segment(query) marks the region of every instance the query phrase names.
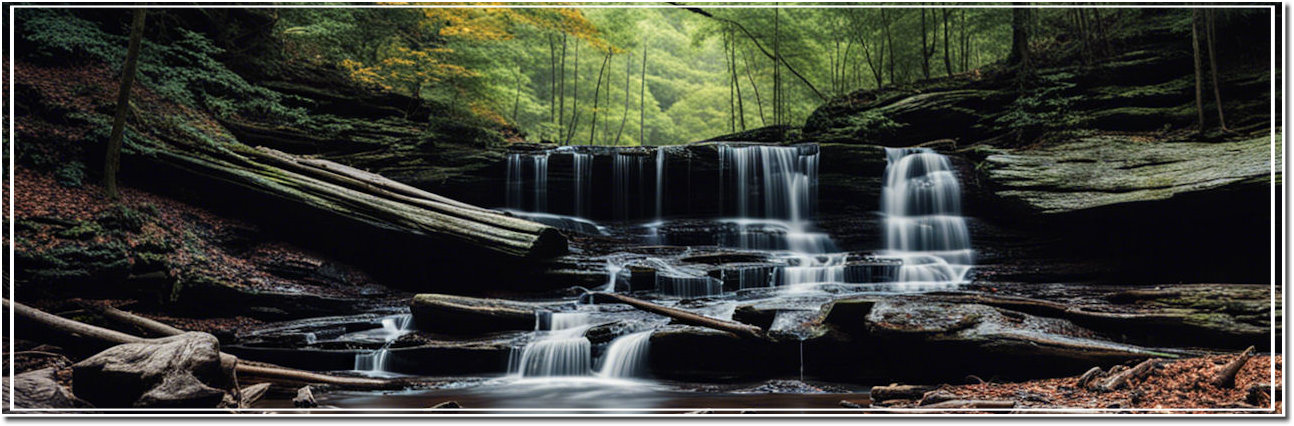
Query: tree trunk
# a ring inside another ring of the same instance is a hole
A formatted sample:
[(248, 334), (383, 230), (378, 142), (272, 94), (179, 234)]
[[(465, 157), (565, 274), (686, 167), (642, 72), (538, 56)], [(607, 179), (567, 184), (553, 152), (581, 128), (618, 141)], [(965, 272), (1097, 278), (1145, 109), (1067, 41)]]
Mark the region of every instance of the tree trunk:
[(568, 146), (573, 137), (578, 124), (579, 112), (578, 108), (579, 68), (579, 43), (574, 44), (574, 70), (572, 82), (573, 86), (572, 101), (572, 116), (565, 140), (563, 144)]
[(1217, 59), (1217, 51), (1215, 48), (1215, 10), (1209, 10), (1205, 12), (1206, 24), (1206, 36), (1211, 76), (1216, 108), (1218, 113), (1219, 121), (1219, 127), (1226, 132), (1230, 131), (1227, 127), (1223, 111), (1223, 102), (1220, 92), (1219, 75)]
[[(149, 343), (153, 340), (94, 326), (47, 313), (22, 304), (3, 299), (4, 307), (12, 312), (19, 321), (45, 329), (58, 337), (84, 345), (91, 351), (97, 352), (117, 345), (131, 343)], [(235, 363), (235, 370), (243, 380), (271, 382), (282, 385), (294, 383), (322, 383), (349, 389), (397, 389), (407, 387), (408, 383), (404, 381), (332, 376), (277, 366), (271, 364), (239, 360), (232, 355), (221, 353), (222, 364)], [(54, 337), (47, 333), (45, 337)]]
[(131, 29), (127, 53), (123, 67), (117, 99), (116, 110), (106, 151), (104, 175), (106, 192), (109, 198), (116, 199), (120, 196), (117, 185), (117, 173), (120, 167), (120, 155), (124, 134), (126, 117), (129, 109), (129, 101), (131, 89), (136, 72), (137, 63), (145, 22), (145, 10), (141, 8), (133, 10)]
[(732, 39), (733, 46), (730, 51), (731, 75), (733, 85), (736, 89), (737, 111), (737, 115), (739, 119), (739, 123), (742, 131), (746, 130), (746, 125), (744, 115), (744, 105), (740, 88), (739, 77), (737, 71), (737, 55), (736, 57), (737, 47), (735, 33)]
[(593, 107), (591, 119), (589, 145), (594, 145), (598, 113), (600, 88), (607, 65), (611, 57), (612, 53), (608, 50), (601, 65), (595, 85), (595, 90), (593, 100)]
[(642, 67), (640, 81), (640, 132), (639, 145), (645, 145), (645, 82), (646, 80), (645, 75), (648, 59), (649, 47), (644, 41), (644, 49)]
[(921, 31), (921, 47), (922, 71), (924, 79), (928, 79), (931, 77), (930, 72), (930, 54), (927, 48), (928, 31), (927, 28), (927, 9), (921, 9), (920, 29)]
[(1202, 77), (1203, 69), (1200, 49), (1199, 30), (1200, 13), (1199, 9), (1193, 9), (1192, 14), (1192, 43), (1194, 64), (1195, 92), (1198, 126), (1198, 131), (1202, 134), (1205, 130), (1202, 88)]
[(1031, 69), (1029, 46), (1030, 33), (1031, 9), (1018, 3), (1013, 10), (1012, 17), (1012, 49), (1008, 57), (1008, 64), (1023, 70)]
[(626, 60), (626, 78), (624, 95), (625, 99), (621, 122), (613, 143), (614, 146), (618, 146), (626, 124), (630, 105), (630, 88), (632, 68), (632, 53), (629, 53)]
[(943, 44), (944, 62), (946, 71), (946, 75), (951, 76), (953, 72), (950, 49), (950, 43), (949, 43), (951, 32), (949, 20), (949, 13), (948, 9), (942, 9), (943, 31), (944, 36), (943, 39)]
[(893, 46), (892, 34), (890, 30), (890, 21), (886, 13), (886, 9), (882, 8), (881, 11), (881, 15), (883, 23), (883, 29), (886, 47), (888, 51), (885, 56), (889, 58), (888, 67), (891, 86), (897, 83), (895, 71), (894, 49)]
[(715, 319), (679, 309), (668, 307), (627, 296), (615, 293), (601, 292), (591, 292), (586, 295), (591, 298), (593, 303), (620, 303), (629, 305), (644, 311), (661, 315), (674, 319), (683, 324), (698, 326), (731, 333), (739, 337), (760, 340), (765, 339), (761, 328), (746, 324)]
[(558, 91), (560, 96), (559, 109), (557, 119), (558, 142), (563, 142), (566, 140), (565, 133), (565, 127), (564, 123), (566, 98), (565, 94), (566, 82), (566, 77), (567, 35), (563, 34), (562, 38), (561, 59), (560, 63), (561, 69), (560, 83)]
[(757, 108), (761, 122), (761, 126), (766, 126), (767, 124), (763, 107), (761, 96), (756, 83), (751, 72), (750, 59), (750, 55), (748, 50), (743, 50), (743, 56), (742, 56), (745, 72), (749, 83), (756, 98)]

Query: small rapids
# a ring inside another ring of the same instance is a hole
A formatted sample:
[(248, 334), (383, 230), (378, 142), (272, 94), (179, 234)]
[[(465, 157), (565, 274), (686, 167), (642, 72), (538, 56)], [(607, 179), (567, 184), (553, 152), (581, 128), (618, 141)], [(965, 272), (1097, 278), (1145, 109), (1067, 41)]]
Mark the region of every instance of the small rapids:
[(389, 375), (388, 361), (390, 353), (389, 347), (400, 337), (413, 331), (411, 314), (402, 314), (382, 318), (380, 321), (381, 327), (373, 330), (368, 330), (353, 334), (352, 337), (371, 337), (381, 339), (384, 343), (380, 348), (371, 352), (356, 354), (354, 362), (354, 370), (371, 375)]

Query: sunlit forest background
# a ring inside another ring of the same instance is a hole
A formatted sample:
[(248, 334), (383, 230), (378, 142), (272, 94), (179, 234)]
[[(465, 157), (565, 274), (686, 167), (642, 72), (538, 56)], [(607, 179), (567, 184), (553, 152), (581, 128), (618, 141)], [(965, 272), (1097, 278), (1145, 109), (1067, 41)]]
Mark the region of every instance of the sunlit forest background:
[[(346, 68), (353, 78), (426, 99), (458, 114), (516, 126), (529, 140), (601, 145), (676, 144), (752, 128), (800, 123), (825, 100), (856, 90), (966, 72), (1007, 56), (1011, 41), (1011, 9), (873, 8), (707, 8), (703, 10), (666, 6), (637, 8), (421, 8), (279, 9), (278, 31), (287, 42), (286, 51), (293, 60), (322, 62)], [(1068, 10), (1044, 11), (1038, 19), (1056, 20), (1062, 27), (1070, 21)], [(779, 57), (787, 66), (774, 66)]]

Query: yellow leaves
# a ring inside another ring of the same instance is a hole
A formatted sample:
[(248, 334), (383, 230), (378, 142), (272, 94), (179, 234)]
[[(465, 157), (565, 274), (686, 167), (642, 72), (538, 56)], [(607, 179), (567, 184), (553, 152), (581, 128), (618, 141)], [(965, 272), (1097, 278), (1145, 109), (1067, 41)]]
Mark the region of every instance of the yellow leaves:
[(365, 83), (378, 85), (388, 90), (395, 88), (416, 87), (453, 78), (465, 78), (478, 77), (480, 73), (455, 64), (442, 62), (438, 55), (452, 52), (452, 49), (440, 48), (414, 49), (403, 47), (397, 47), (388, 51), (388, 55), (375, 64), (367, 65), (360, 62), (348, 59), (341, 61), (340, 66), (348, 71), (352, 79)]

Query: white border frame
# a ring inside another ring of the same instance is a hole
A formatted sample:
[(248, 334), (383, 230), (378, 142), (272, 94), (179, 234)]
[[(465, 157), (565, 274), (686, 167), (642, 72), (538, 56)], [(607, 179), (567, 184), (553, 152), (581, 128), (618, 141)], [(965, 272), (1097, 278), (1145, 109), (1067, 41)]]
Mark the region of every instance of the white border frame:
[[(853, 418), (861, 415), (887, 417), (981, 417), (981, 414), (953, 413), (949, 411), (1012, 413), (1012, 418), (1031, 417), (1097, 417), (1120, 416), (1113, 412), (1156, 413), (1155, 418), (1201, 416), (1180, 411), (1201, 411), (1226, 415), (1246, 414), (1245, 418), (1258, 417), (1286, 417), (1287, 413), (1273, 413), (1276, 400), (1272, 398), (1272, 406), (1252, 409), (1237, 408), (1091, 409), (1077, 408), (951, 409), (895, 408), (721, 408), (504, 408), (406, 409), (402, 408), (270, 409), (143, 409), (121, 408), (67, 409), (21, 409), (9, 404), (3, 417), (27, 417), (48, 418), (72, 416), (77, 418), (172, 417), (205, 417), (228, 418), (229, 414), (272, 412), (290, 417), (406, 417), (434, 414), (444, 417), (488, 418), (581, 417), (595, 418), (676, 416), (681, 412), (701, 410), (729, 411), (758, 410), (758, 414), (708, 414), (700, 418), (804, 417), (817, 418)], [(18, 10), (33, 8), (351, 8), (570, 8), (679, 8), (675, 5), (651, 4), (584, 4), (576, 2), (557, 5), (532, 4), (542, 0), (513, 0), (501, 5), (446, 4), (442, 5), (264, 4), (215, 5), (55, 4), (2, 5), (9, 9), (9, 68), (9, 98), (0, 101), (9, 101), (9, 162), (5, 176), (9, 185), (8, 234), (12, 242), (14, 236), (16, 136), (14, 103), (16, 44), (14, 30)], [(1284, 150), (1288, 80), (1281, 72), (1282, 92), (1276, 93), (1277, 2), (1239, 4), (1200, 4), (1193, 7), (1219, 9), (1234, 8), (1269, 9), (1272, 39), (1270, 43), (1271, 133), (1270, 173), (1271, 249), (1271, 324), (1276, 324), (1277, 237), (1276, 168), (1276, 99), (1281, 101), (1281, 177), (1285, 170), (1288, 156)], [(762, 3), (758, 4), (708, 4), (697, 2), (690, 4), (710, 8), (937, 8), (950, 6), (960, 8), (1016, 8), (1011, 5), (962, 4), (952, 1), (937, 4), (907, 5), (918, 0), (894, 0), (898, 5), (859, 5), (831, 4), (837, 1), (770, 5), (752, 0), (736, 0), (731, 3)], [(1026, 7), (1037, 9), (1068, 8), (1192, 8), (1193, 2), (1146, 1), (1128, 4), (1076, 5), (1057, 0), (1044, 0)], [(1286, 72), (1288, 63), (1287, 4), (1280, 3), (1281, 64)], [(11, 349), (15, 341), (14, 313), (11, 309), (7, 322)], [(14, 244), (9, 244), (10, 279), (16, 276)], [(1288, 247), (1288, 216), (1283, 216), (1281, 246)], [(1282, 249), (1281, 269), (1283, 278), (1288, 278), (1288, 254)], [(10, 352), (9, 378), (15, 376), (14, 354)], [(1283, 334), (1279, 354), (1284, 356), (1288, 338)], [(1273, 326), (1270, 337), (1271, 348), (1276, 349), (1276, 332)], [(1270, 358), (1272, 367), (1271, 383), (1275, 384), (1275, 358)], [(9, 299), (16, 301), (14, 286), (10, 283)], [(1286, 187), (1283, 200), (1288, 204), (1289, 191)], [(1289, 296), (1282, 291), (1282, 308)], [(383, 414), (378, 411), (397, 411), (401, 414)], [(1282, 396), (1288, 391), (1282, 382)], [(1282, 368), (1283, 380), (1288, 369)], [(7, 392), (13, 393), (12, 382)], [(655, 413), (624, 413), (650, 411)]]

